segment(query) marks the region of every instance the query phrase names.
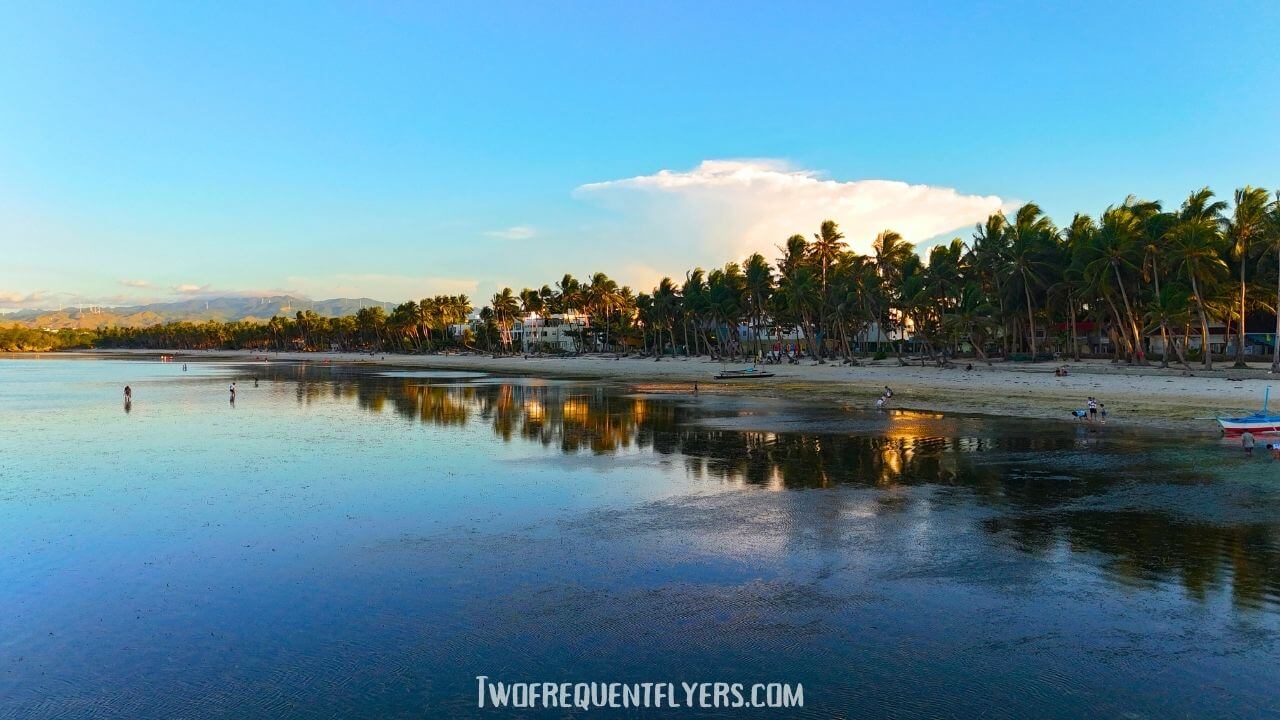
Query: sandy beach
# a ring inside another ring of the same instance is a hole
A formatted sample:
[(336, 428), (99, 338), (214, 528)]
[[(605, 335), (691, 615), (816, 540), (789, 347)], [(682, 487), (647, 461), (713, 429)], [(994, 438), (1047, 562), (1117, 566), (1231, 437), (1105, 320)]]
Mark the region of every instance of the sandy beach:
[[(332, 362), (397, 367), (461, 369), (494, 373), (605, 380), (626, 383), (644, 391), (687, 392), (695, 381), (702, 393), (726, 393), (871, 406), (886, 385), (894, 388), (893, 406), (907, 409), (1067, 419), (1071, 410), (1084, 407), (1087, 396), (1097, 397), (1109, 411), (1108, 424), (1173, 428), (1185, 431), (1219, 432), (1213, 416), (1256, 410), (1272, 377), (1261, 364), (1245, 371), (1222, 368), (1207, 373), (1195, 368), (1188, 376), (1183, 369), (1133, 368), (1098, 360), (1068, 363), (1069, 376), (1054, 376), (1054, 363), (974, 365), (973, 369), (901, 366), (893, 359), (854, 367), (807, 362), (797, 365), (767, 366), (777, 377), (751, 381), (716, 381), (711, 378), (723, 365), (703, 358), (655, 360), (609, 356), (549, 357), (493, 357), (489, 355), (415, 355), (336, 353), (220, 351), (170, 352), (177, 360), (252, 360), (266, 356), (270, 362)], [(159, 356), (160, 351), (101, 351), (76, 353), (83, 356)]]

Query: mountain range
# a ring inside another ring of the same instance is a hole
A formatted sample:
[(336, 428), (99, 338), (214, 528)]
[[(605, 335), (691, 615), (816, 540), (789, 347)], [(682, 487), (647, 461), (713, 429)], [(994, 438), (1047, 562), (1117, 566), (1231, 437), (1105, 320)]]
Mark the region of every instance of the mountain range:
[(311, 310), (322, 316), (335, 317), (354, 314), (361, 308), (380, 306), (389, 312), (397, 304), (368, 298), (315, 300), (293, 296), (284, 295), (273, 297), (220, 297), (117, 307), (72, 307), (59, 310), (25, 310), (0, 315), (0, 324), (18, 324), (30, 327), (55, 329), (70, 328), (90, 329), (110, 326), (144, 327), (167, 322), (216, 320), (221, 321), (251, 321), (264, 322), (276, 315), (293, 315), (300, 311)]

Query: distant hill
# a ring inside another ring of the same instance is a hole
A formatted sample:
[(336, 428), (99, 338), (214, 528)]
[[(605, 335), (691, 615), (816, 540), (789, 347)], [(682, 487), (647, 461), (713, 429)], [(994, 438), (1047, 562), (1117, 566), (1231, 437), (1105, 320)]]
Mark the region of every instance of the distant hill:
[(390, 312), (396, 304), (367, 298), (347, 299), (312, 300), (291, 296), (271, 297), (219, 297), (125, 307), (65, 308), (61, 310), (25, 310), (8, 314), (0, 314), (0, 324), (19, 324), (30, 327), (59, 329), (66, 328), (90, 329), (109, 326), (144, 327), (166, 322), (215, 320), (224, 321), (265, 321), (276, 315), (294, 316), (299, 311), (311, 310), (322, 316), (335, 317), (355, 314), (360, 308), (380, 306)]

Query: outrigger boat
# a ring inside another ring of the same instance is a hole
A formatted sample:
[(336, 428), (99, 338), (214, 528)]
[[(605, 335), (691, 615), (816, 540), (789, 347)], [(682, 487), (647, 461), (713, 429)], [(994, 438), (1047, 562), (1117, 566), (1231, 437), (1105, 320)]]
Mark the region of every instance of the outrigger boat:
[(718, 380), (731, 379), (756, 379), (773, 377), (774, 373), (758, 369), (753, 364), (751, 367), (739, 370), (730, 370), (722, 369), (714, 378)]
[(1272, 415), (1268, 414), (1269, 392), (1271, 388), (1267, 387), (1264, 396), (1264, 400), (1261, 411), (1252, 415), (1232, 418), (1219, 417), (1217, 419), (1224, 433), (1229, 436), (1237, 436), (1247, 432), (1258, 434), (1267, 433), (1280, 433), (1280, 415)]

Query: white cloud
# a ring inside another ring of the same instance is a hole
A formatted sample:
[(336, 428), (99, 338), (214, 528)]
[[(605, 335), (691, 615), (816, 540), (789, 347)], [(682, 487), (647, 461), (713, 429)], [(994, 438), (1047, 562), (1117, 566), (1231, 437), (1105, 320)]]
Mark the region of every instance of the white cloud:
[(486, 235), (496, 238), (508, 240), (523, 240), (532, 238), (537, 235), (535, 228), (529, 226), (517, 225), (505, 229), (488, 231)]
[(654, 174), (582, 185), (574, 194), (616, 212), (619, 218), (596, 232), (609, 233), (623, 241), (613, 246), (640, 266), (660, 267), (674, 276), (695, 264), (713, 267), (758, 251), (771, 259), (777, 255), (776, 247), (794, 233), (812, 234), (826, 218), (838, 222), (853, 250), (867, 254), (877, 233), (888, 228), (898, 231), (907, 241), (917, 243), (974, 225), (1005, 205), (1001, 197), (964, 194), (950, 188), (877, 179), (839, 180), (825, 178), (815, 171), (796, 169), (779, 160), (748, 159), (744, 160), (708, 160), (689, 171), (662, 170)]
[(195, 295), (208, 294), (210, 287), (209, 285), (198, 285), (191, 283), (178, 284), (170, 288), (176, 293), (183, 295)]
[(149, 281), (140, 279), (126, 279), (119, 281), (119, 284), (127, 287), (138, 288), (144, 288), (151, 287), (151, 283)]
[(50, 302), (56, 302), (56, 298), (46, 291), (39, 290), (29, 293), (24, 293), (0, 290), (0, 308), (11, 310), (38, 308)]

